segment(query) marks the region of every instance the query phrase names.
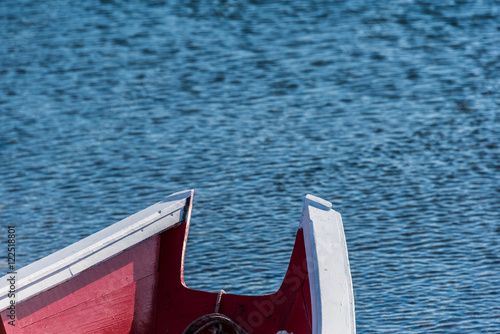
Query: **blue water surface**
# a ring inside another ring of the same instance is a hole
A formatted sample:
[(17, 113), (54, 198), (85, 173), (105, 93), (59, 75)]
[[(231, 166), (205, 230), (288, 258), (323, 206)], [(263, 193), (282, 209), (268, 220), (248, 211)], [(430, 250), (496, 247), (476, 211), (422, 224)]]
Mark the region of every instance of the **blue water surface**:
[[(179, 190), (195, 188), (194, 213), (187, 252), (186, 279), (190, 287), (214, 291), (222, 288), (231, 293), (267, 294), (279, 288), (291, 253), (304, 195), (308, 192), (329, 200), (344, 218), (355, 296), (358, 333), (500, 333), (500, 2), (491, 0), (285, 1), (232, 0), (164, 1), (61, 1), (9, 0), (0, 3), (0, 226), (16, 225), (18, 250), (17, 266), (24, 266), (109, 225)], [(2, 261), (2, 275), (8, 271)]]

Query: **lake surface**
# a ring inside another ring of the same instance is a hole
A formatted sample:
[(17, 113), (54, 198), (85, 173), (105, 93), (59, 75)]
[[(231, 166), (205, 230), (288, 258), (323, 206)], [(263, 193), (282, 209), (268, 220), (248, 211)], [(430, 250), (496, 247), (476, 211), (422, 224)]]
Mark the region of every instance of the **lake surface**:
[(172, 192), (195, 188), (194, 212), (187, 253), (186, 280), (191, 288), (249, 294), (270, 293), (279, 287), (289, 260), (306, 192), (328, 199), (343, 216), (355, 294), (358, 333), (500, 333), (500, 4), (496, 1), (268, 1), (244, 0), (116, 2), (112, 1), (1, 1), (0, 5), (0, 225), (5, 232), (7, 225), (17, 225), (18, 266), (31, 263), (158, 201)]

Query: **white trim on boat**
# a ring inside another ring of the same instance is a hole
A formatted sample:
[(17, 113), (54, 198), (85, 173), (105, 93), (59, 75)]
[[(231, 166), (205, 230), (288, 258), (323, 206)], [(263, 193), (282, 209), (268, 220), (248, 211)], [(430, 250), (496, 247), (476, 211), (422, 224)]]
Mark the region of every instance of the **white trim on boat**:
[[(49, 289), (65, 281), (83, 271), (153, 236), (158, 234), (182, 221), (184, 217), (187, 200), (192, 196), (193, 190), (187, 190), (170, 195), (162, 201), (151, 206), (63, 249), (18, 270), (16, 275), (15, 294), (15, 303), (20, 302)], [(8, 296), (10, 284), (7, 280), (10, 274), (0, 278), (0, 311), (5, 310), (10, 304), (11, 300)]]
[(354, 298), (346, 243), (342, 221), (340, 214), (332, 209), (332, 203), (311, 195), (307, 195), (304, 202), (300, 225), (303, 229), (308, 267), (311, 296), (312, 316), (312, 334), (326, 334), (335, 333), (352, 334), (356, 333), (355, 321)]

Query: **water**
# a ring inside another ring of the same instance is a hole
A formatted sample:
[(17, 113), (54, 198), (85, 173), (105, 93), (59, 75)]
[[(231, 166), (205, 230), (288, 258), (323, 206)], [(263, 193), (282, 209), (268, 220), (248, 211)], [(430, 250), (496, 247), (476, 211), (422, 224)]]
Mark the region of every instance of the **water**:
[(2, 226), (17, 225), (19, 266), (24, 266), (107, 226), (181, 189), (196, 188), (193, 221), (187, 253), (186, 281), (190, 287), (214, 291), (222, 288), (231, 293), (265, 294), (277, 290), (286, 269), (300, 215), (303, 196), (308, 192), (329, 200), (343, 216), (355, 292), (358, 333), (500, 333), (500, 115), (500, 3), (492, 1), (371, 1), (158, 1), (146, 3), (104, 1), (68, 2), (54, 1), (9, 1), (0, 2), (0, 214)]

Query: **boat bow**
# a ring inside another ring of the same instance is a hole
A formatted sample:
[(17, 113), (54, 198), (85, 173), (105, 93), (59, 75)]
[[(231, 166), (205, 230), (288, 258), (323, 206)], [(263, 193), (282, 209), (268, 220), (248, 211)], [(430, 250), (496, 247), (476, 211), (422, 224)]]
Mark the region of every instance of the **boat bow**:
[[(218, 328), (239, 328), (240, 332), (264, 334), (288, 333), (303, 334), (355, 334), (354, 299), (345, 237), (340, 214), (332, 209), (331, 203), (310, 195), (306, 196), (293, 250), (288, 268), (279, 290), (270, 295), (250, 296), (202, 291), (188, 288), (184, 281), (184, 262), (192, 208), (193, 190), (188, 190), (171, 195), (159, 202), (105, 229), (19, 270), (16, 274), (14, 315), (9, 307), (14, 299), (9, 296), (10, 284), (6, 276), (0, 279), (0, 334), (70, 333), (87, 334), (94, 333), (179, 334), (206, 325), (203, 321), (219, 321)], [(16, 326), (9, 324), (12, 318)]]
[[(16, 276), (19, 278), (16, 283), (15, 303), (19, 303), (62, 283), (70, 279), (85, 270), (100, 263), (177, 224), (184, 220), (193, 190), (187, 190), (170, 195), (162, 201), (155, 204), (106, 228), (17, 271)], [(10, 283), (6, 279), (8, 275), (2, 278), (0, 282), (0, 311), (5, 310), (10, 304), (11, 300), (8, 296)]]

